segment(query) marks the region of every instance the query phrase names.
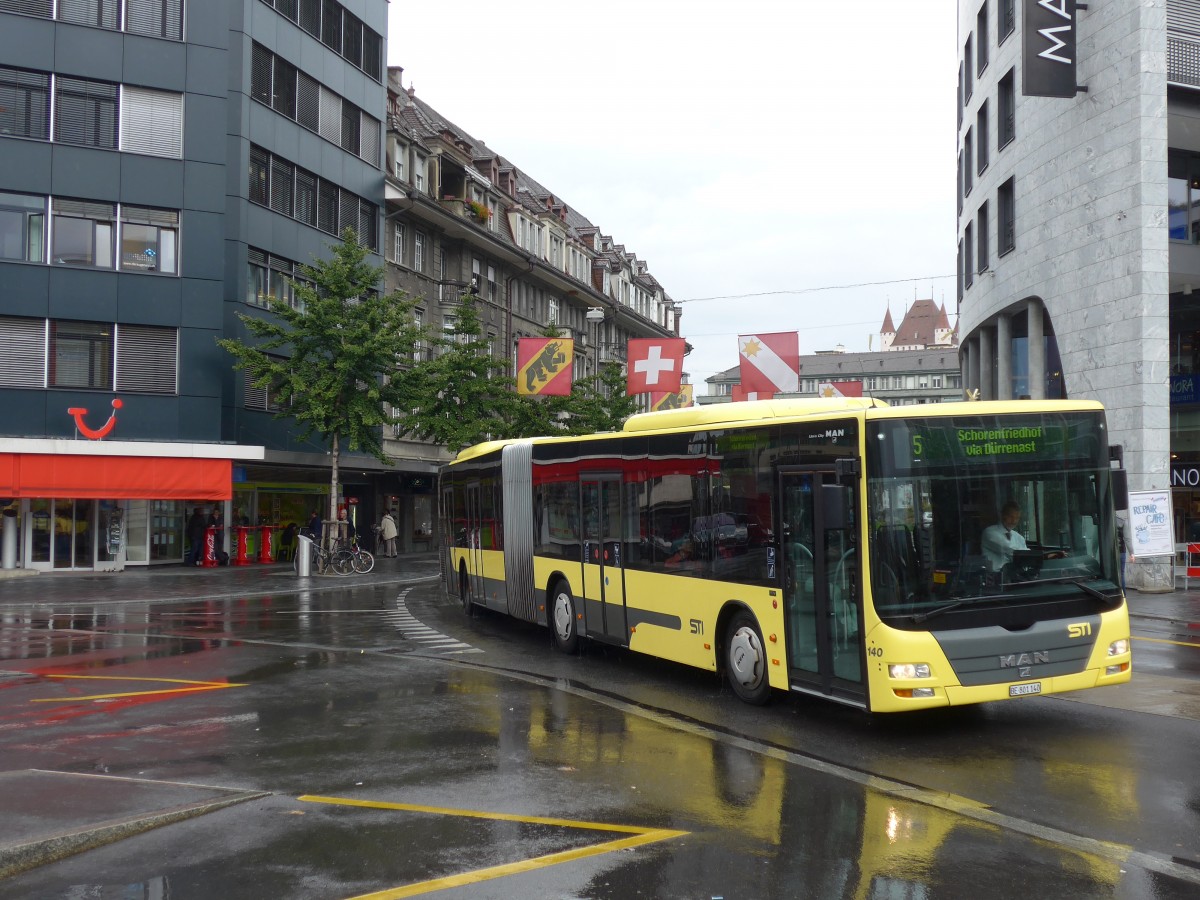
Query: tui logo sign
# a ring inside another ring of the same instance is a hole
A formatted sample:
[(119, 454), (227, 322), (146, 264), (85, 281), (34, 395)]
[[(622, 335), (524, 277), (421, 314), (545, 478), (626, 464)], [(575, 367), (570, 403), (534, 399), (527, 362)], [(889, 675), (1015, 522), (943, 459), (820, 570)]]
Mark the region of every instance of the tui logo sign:
[(91, 428), (85, 423), (84, 418), (88, 413), (87, 408), (77, 407), (70, 407), (67, 411), (74, 419), (77, 431), (85, 437), (91, 440), (101, 440), (113, 430), (117, 420), (115, 412), (123, 406), (123, 401), (118, 398), (114, 398), (111, 403), (113, 411), (104, 425), (96, 429)]

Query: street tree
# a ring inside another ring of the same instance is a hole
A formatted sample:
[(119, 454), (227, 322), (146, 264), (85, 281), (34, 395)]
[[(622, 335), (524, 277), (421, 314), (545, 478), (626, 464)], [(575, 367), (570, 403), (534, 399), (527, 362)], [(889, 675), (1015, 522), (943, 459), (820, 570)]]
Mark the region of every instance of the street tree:
[(511, 437), (516, 397), (513, 380), (507, 373), (507, 360), (493, 356), (488, 342), (483, 335), (477, 295), (467, 292), (457, 301), (451, 329), (430, 341), (437, 355), (411, 371), (407, 382), (411, 388), (402, 427), (415, 438), (443, 445), (453, 452), (486, 440)]
[(359, 243), (355, 232), (348, 227), (328, 258), (300, 267), (300, 276), (292, 282), (295, 304), (271, 296), (269, 315), (239, 314), (252, 340), (218, 339), (218, 344), (234, 357), (234, 368), (243, 370), (253, 386), (266, 390), (279, 410), (277, 418), (293, 417), (302, 427), (302, 439), (316, 433), (328, 444), (332, 456), (329, 520), (335, 520), (339, 480), (339, 454), (343, 445), (389, 464), (382, 445), (382, 427), (395, 420), (391, 411), (409, 406), (409, 374), (399, 368), (400, 362), (410, 360), (426, 334), (415, 313), (416, 301), (399, 292), (386, 295), (378, 293), (384, 271), (366, 262), (367, 248)]
[(622, 365), (618, 362), (610, 360), (602, 365), (596, 375), (577, 381), (571, 399), (569, 430), (573, 434), (620, 430), (627, 418), (641, 410), (636, 399), (626, 393), (627, 381)]

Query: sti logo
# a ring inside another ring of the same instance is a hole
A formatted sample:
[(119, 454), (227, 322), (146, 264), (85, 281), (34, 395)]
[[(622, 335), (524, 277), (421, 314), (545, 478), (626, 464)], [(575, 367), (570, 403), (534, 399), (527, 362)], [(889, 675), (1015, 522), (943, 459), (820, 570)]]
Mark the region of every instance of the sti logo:
[(115, 397), (111, 402), (113, 410), (105, 424), (97, 429), (93, 429), (86, 425), (83, 418), (89, 413), (86, 408), (76, 407), (68, 408), (67, 412), (74, 418), (76, 427), (80, 434), (91, 440), (101, 440), (111, 432), (116, 423), (116, 411), (123, 406), (123, 401)]
[(1068, 636), (1073, 639), (1090, 636), (1092, 632), (1091, 625), (1088, 621), (1081, 623), (1074, 623), (1068, 624)]

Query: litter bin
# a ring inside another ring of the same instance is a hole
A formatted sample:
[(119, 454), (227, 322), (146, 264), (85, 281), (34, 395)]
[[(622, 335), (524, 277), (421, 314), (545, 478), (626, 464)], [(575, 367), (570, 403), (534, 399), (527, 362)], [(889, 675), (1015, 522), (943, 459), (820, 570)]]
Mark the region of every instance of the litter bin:
[(295, 569), (298, 577), (310, 577), (313, 552), (313, 539), (306, 535), (300, 533), (297, 537), (297, 544), (295, 552)]

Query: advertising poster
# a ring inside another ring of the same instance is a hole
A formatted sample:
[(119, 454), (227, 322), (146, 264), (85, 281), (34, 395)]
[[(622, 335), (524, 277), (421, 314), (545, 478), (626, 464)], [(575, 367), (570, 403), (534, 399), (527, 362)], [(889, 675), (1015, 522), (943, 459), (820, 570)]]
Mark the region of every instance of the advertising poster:
[(1174, 556), (1173, 516), (1170, 491), (1129, 492), (1129, 519), (1126, 529), (1126, 537), (1130, 542), (1129, 551), (1135, 558), (1169, 556)]

